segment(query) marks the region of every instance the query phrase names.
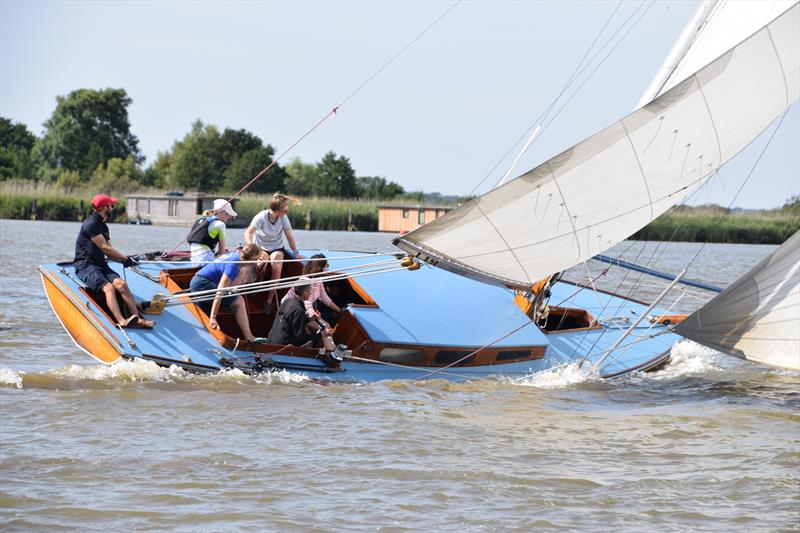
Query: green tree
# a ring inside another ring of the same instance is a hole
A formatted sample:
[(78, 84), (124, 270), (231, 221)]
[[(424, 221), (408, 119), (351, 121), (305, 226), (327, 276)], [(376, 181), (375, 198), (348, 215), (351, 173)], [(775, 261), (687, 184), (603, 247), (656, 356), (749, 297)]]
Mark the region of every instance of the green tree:
[[(224, 183), (226, 191), (234, 192), (240, 189), (257, 175), (266, 167), (272, 163), (275, 149), (269, 145), (265, 147), (259, 146), (237, 156), (224, 172), (225, 179)], [(248, 192), (261, 193), (273, 193), (284, 189), (285, 170), (277, 163), (248, 187)]]
[(143, 177), (143, 172), (139, 168), (134, 157), (131, 155), (124, 159), (116, 158), (110, 159), (105, 165), (101, 164), (96, 168), (89, 183), (91, 190), (108, 194), (129, 192), (140, 188)]
[(373, 199), (391, 199), (403, 194), (405, 192), (403, 187), (396, 183), (389, 181), (382, 177), (366, 176), (368, 177), (357, 177), (357, 183), (359, 192), (358, 196), (362, 198)]
[(131, 133), (127, 107), (133, 102), (123, 89), (105, 89), (101, 90), (79, 89), (66, 96), (58, 96), (56, 108), (50, 118), (44, 123), (45, 131), (43, 137), (34, 145), (33, 156), (35, 161), (43, 167), (42, 176), (46, 178), (59, 174), (55, 169), (76, 170), (86, 179), (100, 165), (113, 158), (127, 159), (130, 155), (137, 164), (144, 160), (139, 151), (137, 137)]
[(783, 212), (792, 216), (800, 216), (800, 195), (794, 195), (786, 200), (784, 204), (781, 209)]
[(205, 192), (214, 191), (222, 186), (223, 176), (226, 166), (226, 161), (222, 154), (221, 135), (215, 125), (205, 125), (202, 121), (198, 120), (192, 124), (192, 129), (184, 138), (173, 145), (170, 186), (185, 189), (194, 189)]
[(293, 158), (286, 167), (286, 174), (284, 182), (287, 194), (298, 196), (307, 196), (312, 194), (312, 185), (318, 178), (318, 170), (317, 165), (303, 163), (300, 158)]
[(172, 174), (172, 152), (158, 152), (155, 161), (146, 169), (142, 175), (142, 185), (151, 187), (164, 188), (173, 183)]
[(312, 183), (311, 190), (312, 194), (319, 196), (354, 198), (358, 196), (358, 191), (355, 172), (350, 163), (349, 159), (343, 156), (337, 157), (333, 151), (329, 151), (317, 165), (318, 169), (318, 174)]
[(28, 131), (27, 127), (21, 123), (14, 124), (8, 118), (0, 117), (0, 180), (15, 178), (30, 180), (35, 179), (34, 168), (31, 157), (31, 151), (36, 141), (36, 137)]
[(232, 164), (234, 160), (249, 151), (263, 147), (263, 142), (259, 137), (243, 129), (234, 130), (227, 127), (222, 134), (220, 141), (221, 156), (225, 162), (226, 167)]

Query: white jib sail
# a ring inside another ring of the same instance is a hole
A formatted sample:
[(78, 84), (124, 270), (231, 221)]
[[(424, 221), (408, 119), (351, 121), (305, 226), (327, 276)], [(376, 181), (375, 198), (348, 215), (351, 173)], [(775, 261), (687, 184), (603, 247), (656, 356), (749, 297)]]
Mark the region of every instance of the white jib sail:
[(738, 44), (640, 109), (589, 138), (522, 175), (395, 241), (399, 247), (443, 268), (484, 281), (524, 288), (537, 280), (581, 262), (623, 240), (674, 205), (752, 141), (797, 99), (800, 86), (800, 10), (796, 4), (750, 36), (742, 35)]
[(731, 355), (756, 362), (800, 371), (800, 230), (774, 252), (701, 308), (687, 318), (676, 327), (676, 332), (685, 337)]

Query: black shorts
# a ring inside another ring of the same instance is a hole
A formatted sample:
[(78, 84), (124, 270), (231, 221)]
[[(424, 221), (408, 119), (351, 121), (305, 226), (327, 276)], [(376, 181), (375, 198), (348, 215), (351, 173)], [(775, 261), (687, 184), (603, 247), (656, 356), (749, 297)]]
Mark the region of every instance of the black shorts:
[(105, 285), (120, 277), (107, 263), (101, 266), (91, 263), (85, 263), (75, 268), (75, 272), (78, 278), (85, 283), (88, 289), (94, 291), (101, 291)]
[(267, 250), (267, 254), (270, 255), (275, 252), (281, 252), (286, 258), (288, 254), (289, 255), (285, 249), (281, 247), (273, 250)]

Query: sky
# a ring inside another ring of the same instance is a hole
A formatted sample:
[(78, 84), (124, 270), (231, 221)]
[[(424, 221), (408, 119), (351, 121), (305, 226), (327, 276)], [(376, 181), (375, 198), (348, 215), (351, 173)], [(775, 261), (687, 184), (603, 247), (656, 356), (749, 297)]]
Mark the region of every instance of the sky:
[[(311, 164), (331, 150), (348, 158), (359, 176), (382, 176), (409, 189), (460, 195), (485, 192), (504, 175), (527, 138), (525, 134), (560, 91), (610, 16), (614, 14), (594, 49), (601, 45), (630, 17), (638, 23), (624, 27), (564, 96), (570, 100), (514, 166), (513, 177), (552, 157), (631, 112), (696, 8), (695, 1), (528, 1), (398, 2), (388, 1), (202, 2), (0, 1), (0, 116), (22, 123), (39, 136), (57, 98), (79, 88), (124, 88), (133, 101), (129, 109), (131, 128), (148, 163), (187, 133), (196, 119), (224, 128), (247, 129), (283, 153), (341, 102), (343, 106), (280, 160), (284, 164), (295, 156)], [(779, 207), (791, 196), (800, 194), (800, 113), (795, 103), (741, 192), (735, 196), (767, 142), (772, 127), (724, 168), (711, 184), (690, 200), (692, 204), (714, 203), (756, 209)], [(416, 37), (446, 12), (422, 37)]]

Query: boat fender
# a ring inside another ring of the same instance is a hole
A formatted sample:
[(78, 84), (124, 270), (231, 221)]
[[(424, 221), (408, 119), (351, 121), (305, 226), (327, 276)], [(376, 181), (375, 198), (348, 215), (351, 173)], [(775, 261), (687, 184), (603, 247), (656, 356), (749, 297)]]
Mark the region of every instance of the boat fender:
[(164, 309), (165, 305), (164, 295), (161, 293), (156, 293), (153, 297), (150, 302), (143, 305), (143, 312), (147, 314), (161, 314)]

